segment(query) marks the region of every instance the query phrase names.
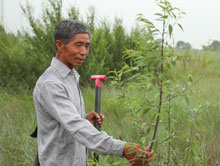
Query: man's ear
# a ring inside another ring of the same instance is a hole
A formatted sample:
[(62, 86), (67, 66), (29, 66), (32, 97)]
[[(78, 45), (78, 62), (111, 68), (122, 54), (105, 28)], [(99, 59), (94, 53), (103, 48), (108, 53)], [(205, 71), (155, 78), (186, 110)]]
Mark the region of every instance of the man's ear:
[(63, 52), (64, 46), (64, 45), (63, 41), (59, 40), (56, 40), (56, 45), (58, 53), (59, 52)]

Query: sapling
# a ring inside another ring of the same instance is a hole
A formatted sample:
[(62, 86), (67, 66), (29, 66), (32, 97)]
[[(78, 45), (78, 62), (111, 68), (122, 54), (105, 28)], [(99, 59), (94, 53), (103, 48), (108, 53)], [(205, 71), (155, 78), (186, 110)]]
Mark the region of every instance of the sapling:
[[(178, 23), (179, 20), (184, 13), (179, 8), (173, 7), (169, 1), (165, 0), (156, 1), (161, 10), (161, 13), (154, 13), (157, 17), (157, 21), (161, 22), (162, 28), (156, 27), (154, 23), (145, 18), (142, 14), (139, 14), (137, 20), (143, 25), (143, 29), (134, 49), (125, 51), (123, 56), (126, 64), (121, 70), (111, 72), (113, 80), (112, 84), (118, 86), (122, 94), (119, 98), (120, 103), (124, 105), (128, 113), (124, 117), (131, 123), (134, 130), (133, 139), (137, 140), (138, 139), (140, 143), (145, 145), (150, 143), (151, 147), (151, 150), (154, 150), (155, 165), (177, 165), (186, 163), (189, 155), (189, 150), (185, 155), (177, 154), (175, 153), (180, 153), (175, 145), (172, 145), (178, 136), (178, 132), (175, 128), (175, 120), (172, 116), (173, 109), (172, 107), (176, 104), (177, 98), (185, 98), (186, 103), (190, 103), (187, 92), (202, 79), (193, 80), (193, 74), (187, 74), (187, 70), (181, 79), (175, 78), (172, 73), (176, 64), (181, 60), (185, 61), (184, 57), (177, 55), (174, 49), (170, 45), (168, 41), (169, 38), (174, 40), (173, 31), (176, 26), (183, 30), (182, 25)], [(163, 148), (162, 144), (167, 144), (167, 148)], [(189, 132), (193, 134), (193, 126)], [(188, 137), (192, 140), (192, 135)], [(148, 135), (152, 134), (151, 139)], [(187, 145), (190, 147), (192, 142)]]
[[(170, 95), (168, 92), (168, 87), (173, 86), (167, 74), (180, 58), (175, 55), (174, 52), (167, 42), (167, 37), (173, 38), (173, 28), (177, 25), (183, 31), (182, 25), (177, 23), (179, 19), (184, 13), (179, 8), (173, 7), (169, 1), (165, 0), (160, 1), (156, 1), (158, 6), (161, 8), (161, 13), (155, 13), (158, 21), (162, 23), (162, 29), (158, 28), (150, 21), (139, 14), (137, 20), (144, 24), (142, 39), (136, 43), (137, 48), (133, 50), (129, 50), (125, 51), (124, 59), (127, 61), (130, 60), (130, 63), (126, 64), (120, 71), (113, 71), (114, 76), (111, 77), (115, 80), (111, 83), (118, 86), (122, 93), (123, 101), (126, 106), (127, 104), (127, 109), (130, 110), (132, 124), (140, 131), (138, 135), (146, 139), (144, 140), (141, 138), (143, 145), (151, 141), (151, 149), (156, 150), (159, 142), (156, 138), (159, 124), (161, 120), (161, 112), (164, 102), (167, 104), (167, 101), (171, 102), (175, 98), (183, 94), (190, 86), (187, 83), (183, 90), (176, 90), (175, 87)], [(126, 96), (125, 93), (133, 88), (143, 93), (143, 95), (135, 96)], [(151, 111), (155, 111), (152, 117), (150, 114), (148, 121), (152, 119), (156, 119), (156, 122), (144, 122), (143, 115)], [(151, 139), (147, 135), (152, 132), (151, 127), (153, 127), (153, 135)], [(170, 133), (168, 138), (173, 137)], [(147, 92), (150, 95), (146, 95)], [(168, 158), (169, 159), (169, 153)]]

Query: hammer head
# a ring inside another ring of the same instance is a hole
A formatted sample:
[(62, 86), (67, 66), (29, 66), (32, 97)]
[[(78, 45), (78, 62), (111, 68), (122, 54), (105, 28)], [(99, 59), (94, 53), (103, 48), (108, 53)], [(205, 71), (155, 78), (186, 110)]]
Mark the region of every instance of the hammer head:
[(101, 87), (102, 85), (102, 81), (106, 80), (106, 75), (92, 75), (91, 78), (91, 80), (95, 80), (95, 86), (97, 87)]

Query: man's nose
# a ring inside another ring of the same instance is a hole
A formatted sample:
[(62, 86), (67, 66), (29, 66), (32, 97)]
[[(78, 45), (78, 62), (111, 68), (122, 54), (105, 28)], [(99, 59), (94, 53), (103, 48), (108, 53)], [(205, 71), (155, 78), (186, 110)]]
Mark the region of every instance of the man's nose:
[(80, 53), (80, 54), (86, 56), (88, 53), (88, 48), (84, 46), (82, 48), (81, 46)]

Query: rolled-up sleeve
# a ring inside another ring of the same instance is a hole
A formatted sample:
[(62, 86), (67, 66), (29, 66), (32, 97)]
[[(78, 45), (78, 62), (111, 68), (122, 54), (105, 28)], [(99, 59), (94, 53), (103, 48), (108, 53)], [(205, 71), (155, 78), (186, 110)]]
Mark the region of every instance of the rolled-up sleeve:
[(110, 154), (122, 157), (124, 148), (125, 142), (117, 140), (112, 137), (107, 135), (106, 132), (101, 131), (101, 132), (96, 129), (88, 120), (81, 118), (80, 114), (77, 112), (77, 108), (68, 96), (65, 87), (61, 84), (55, 83), (51, 81), (42, 83), (41, 90), (40, 89), (41, 95), (40, 99), (45, 111), (52, 117), (61, 124), (61, 126), (73, 136), (73, 138), (88, 148), (102, 154)]

